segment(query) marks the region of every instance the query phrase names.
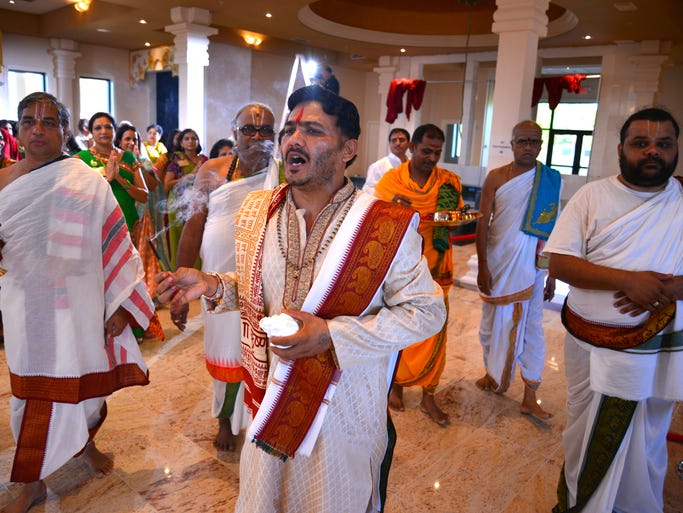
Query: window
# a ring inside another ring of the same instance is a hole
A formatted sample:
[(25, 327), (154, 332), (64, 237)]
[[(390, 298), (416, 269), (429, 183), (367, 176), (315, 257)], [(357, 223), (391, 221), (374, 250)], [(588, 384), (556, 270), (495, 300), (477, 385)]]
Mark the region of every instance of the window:
[(461, 151), (462, 129), (462, 124), (446, 124), (446, 140), (444, 150), (444, 162), (449, 163), (458, 163), (459, 158)]
[(8, 104), (9, 108), (14, 110), (12, 117), (16, 116), (16, 108), (21, 100), (26, 96), (34, 92), (45, 92), (46, 86), (45, 74), (43, 73), (26, 71), (8, 70)]
[(548, 103), (539, 103), (536, 120), (543, 129), (543, 145), (538, 158), (548, 166), (557, 170), (564, 174), (572, 174), (582, 176), (587, 176), (589, 162), (593, 139), (593, 131), (598, 105), (596, 101), (592, 103), (560, 103), (554, 111), (550, 110)]
[(106, 79), (80, 77), (79, 79), (80, 101), (80, 111), (79, 118), (89, 119), (95, 112), (104, 112), (111, 113), (111, 81)]

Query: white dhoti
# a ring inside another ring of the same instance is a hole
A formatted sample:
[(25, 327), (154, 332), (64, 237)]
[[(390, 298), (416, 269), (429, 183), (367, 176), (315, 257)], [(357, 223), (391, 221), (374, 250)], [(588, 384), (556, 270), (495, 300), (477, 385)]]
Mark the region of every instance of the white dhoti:
[(542, 328), (543, 295), (546, 271), (536, 269), (536, 254), (539, 239), (524, 233), (520, 229), (531, 192), (534, 178), (533, 169), (503, 184), (495, 193), (495, 214), (490, 224), (487, 245), (487, 257), (493, 285), (490, 296), (481, 295), (483, 302), (479, 336), (482, 346), (484, 363), (488, 374), (494, 379), (498, 386), (496, 391), (503, 392), (507, 390), (514, 375), (515, 366), (519, 365), (522, 377), (528, 385), (535, 388), (540, 384), (545, 355), (545, 340)]
[[(666, 435), (672, 415), (674, 402), (683, 399), (683, 301), (677, 301), (675, 316), (661, 332), (638, 346), (621, 350), (590, 344), (570, 334), (566, 337), (565, 362), (568, 387), (567, 402), (567, 425), (563, 435), (565, 458), (564, 476), (558, 488), (559, 504), (555, 511), (563, 512), (576, 505), (577, 500), (587, 502), (582, 513), (599, 513), (615, 511), (619, 513), (661, 512), (663, 508), (662, 496), (667, 463)], [(585, 185), (571, 200), (557, 223), (545, 249), (547, 253), (574, 256), (605, 267), (633, 271), (652, 271), (680, 276), (683, 272), (683, 188), (673, 178), (662, 191), (650, 192), (634, 191), (621, 184), (615, 176)], [(642, 325), (648, 321), (649, 311), (634, 318), (614, 307), (614, 291), (581, 289), (572, 285), (566, 304), (580, 319), (614, 329), (615, 338), (621, 328)], [(604, 477), (587, 471), (590, 461), (608, 464)], [(624, 411), (632, 411), (632, 417), (624, 416), (619, 408), (609, 409), (608, 405), (618, 403)], [(586, 341), (594, 337), (589, 325), (583, 336)], [(599, 345), (605, 343), (597, 338), (593, 342)]]
[[(673, 412), (674, 402), (658, 398), (648, 398), (638, 402), (629, 427), (606, 474), (583, 509), (581, 513), (601, 513), (615, 511), (619, 513), (654, 513), (663, 511), (662, 493), (667, 467), (666, 436)], [(565, 453), (565, 479), (567, 484), (569, 504), (576, 504), (578, 482), (587, 457), (587, 451), (604, 395), (591, 389), (590, 382), (591, 367), (590, 362), (591, 350), (568, 333), (565, 343), (565, 360), (573, 363), (567, 367), (567, 426), (563, 434)]]
[(0, 191), (0, 237), (5, 243), (1, 261), (8, 271), (0, 280), (0, 308), (4, 315), (5, 346), (12, 387), (11, 426), (18, 443), (11, 480), (29, 482), (44, 478), (61, 466), (84, 447), (101, 420), (106, 396), (123, 387), (148, 383), (147, 369), (130, 326), (115, 338), (105, 337), (105, 321), (121, 307), (145, 329), (153, 312), (153, 306), (143, 280), (144, 274), (138, 253), (133, 246), (120, 209), (107, 183), (102, 177), (79, 160), (65, 159), (49, 164), (17, 179)]
[[(202, 315), (204, 326), (204, 342), (207, 368), (213, 379), (214, 395), (212, 405), (212, 414), (216, 417), (226, 418), (229, 414), (232, 434), (236, 435), (250, 423), (251, 418), (246, 409), (243, 396), (240, 332), (240, 311), (228, 312), (217, 315), (209, 314), (202, 302)], [(225, 183), (210, 194), (207, 215), (200, 252), (203, 272), (228, 272), (235, 270), (235, 218), (240, 207), (249, 192), (271, 188), (277, 185), (277, 166), (273, 161), (271, 166), (262, 172), (240, 180)], [(225, 409), (226, 395), (229, 402), (234, 403), (231, 415), (229, 407)], [(238, 388), (232, 386), (228, 394), (227, 383), (238, 384)]]

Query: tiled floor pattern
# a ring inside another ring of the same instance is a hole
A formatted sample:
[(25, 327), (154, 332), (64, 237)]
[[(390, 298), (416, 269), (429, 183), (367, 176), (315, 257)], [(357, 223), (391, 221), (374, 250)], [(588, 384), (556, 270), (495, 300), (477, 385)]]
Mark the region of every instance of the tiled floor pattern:
[[(419, 411), (420, 389), (405, 389), (406, 411), (393, 414), (399, 437), (390, 482), (386, 513), (549, 513), (554, 504), (557, 479), (562, 462), (561, 434), (565, 420), (564, 406), (565, 390), (562, 343), (564, 334), (557, 309), (545, 309), (544, 326), (547, 339), (547, 361), (539, 396), (544, 408), (555, 414), (546, 424), (519, 414), (522, 386), (518, 374), (509, 392), (502, 396), (480, 391), (473, 382), (484, 374), (477, 335), (481, 304), (476, 292), (453, 286), (448, 334), (448, 359), (437, 398), (453, 419), (449, 427), (440, 428)], [(211, 384), (204, 366), (201, 324), (197, 316), (182, 336), (170, 322), (168, 310), (159, 311), (167, 336), (167, 342), (146, 341), (141, 347), (150, 368), (151, 385), (118, 391), (109, 401), (109, 416), (97, 437), (99, 448), (115, 458), (114, 473), (103, 479), (93, 479), (83, 463), (75, 459), (48, 478), (48, 501), (30, 511), (37, 513), (78, 513), (231, 512), (237, 496), (239, 453), (216, 452), (212, 444), (217, 425), (210, 413)], [(17, 490), (17, 485), (8, 483), (14, 448), (8, 418), (9, 384), (6, 370), (4, 348), (0, 349), (0, 508)], [(674, 465), (683, 459), (683, 444), (669, 442), (670, 461), (665, 493), (666, 513), (683, 513), (683, 481), (676, 476)], [(456, 248), (454, 259), (458, 276), (464, 274), (466, 260), (475, 248), (471, 245)], [(678, 404), (671, 430), (683, 433), (683, 407)], [(190, 315), (198, 316), (198, 307), (194, 304)]]

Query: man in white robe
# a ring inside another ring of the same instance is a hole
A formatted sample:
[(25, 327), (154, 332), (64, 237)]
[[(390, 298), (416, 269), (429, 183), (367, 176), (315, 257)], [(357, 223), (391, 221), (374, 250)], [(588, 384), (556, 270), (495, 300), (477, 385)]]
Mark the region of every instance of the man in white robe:
[(5, 315), (5, 345), (11, 385), (11, 428), (18, 443), (10, 480), (26, 483), (19, 494), (2, 512), (25, 512), (46, 497), (46, 488), (43, 479), (80, 453), (97, 477), (111, 472), (114, 463), (94, 446), (93, 438), (106, 416), (106, 397), (122, 387), (148, 384), (148, 373), (129, 323), (132, 317), (145, 329), (153, 313), (153, 306), (143, 281), (144, 273), (138, 253), (133, 246), (121, 211), (106, 181), (82, 162), (61, 154), (69, 125), (69, 115), (65, 107), (48, 93), (33, 93), (18, 103), (19, 138), (26, 152), (26, 159), (0, 170), (0, 263), (6, 272), (0, 279), (0, 308)]
[(390, 131), (388, 139), (390, 147), (390, 153), (384, 157), (371, 164), (368, 168), (366, 175), (366, 179), (362, 191), (375, 196), (375, 187), (384, 174), (391, 169), (397, 168), (402, 163), (408, 160), (407, 153), (410, 141), (410, 133), (406, 130), (402, 128), (395, 128)]
[[(236, 142), (236, 154), (209, 160), (200, 167), (194, 185), (194, 190), (198, 198), (196, 211), (185, 224), (180, 238), (176, 262), (179, 267), (191, 267), (199, 255), (202, 260), (202, 270), (226, 272), (235, 270), (234, 222), (239, 208), (249, 192), (274, 188), (278, 183), (278, 165), (272, 158), (274, 134), (274, 115), (268, 106), (258, 103), (251, 103), (241, 107), (233, 121), (233, 136)], [(206, 309), (202, 308), (206, 365), (213, 380), (214, 394), (211, 413), (218, 419), (219, 427), (214, 443), (217, 449), (234, 451), (240, 430), (246, 428), (251, 419), (243, 406), (243, 398), (239, 311), (231, 312), (221, 316), (207, 315)], [(180, 328), (184, 329), (189, 308), (186, 304), (171, 310), (172, 321)]]
[[(421, 254), (421, 240), (413, 211), (358, 193), (344, 177), (344, 168), (355, 158), (360, 130), (358, 113), (353, 103), (312, 85), (294, 92), (288, 102), (290, 110), (281, 147), (288, 186), (274, 192), (254, 193), (247, 198), (237, 221), (237, 263), (248, 402), (258, 407), (254, 443), (246, 443), (241, 454), (238, 512), (334, 512), (363, 513), (382, 509), (378, 489), (380, 467), (387, 445), (387, 369), (392, 353), (438, 331), (446, 318), (443, 298)], [(235, 306), (235, 276), (205, 275), (191, 269), (181, 269), (175, 274), (163, 273), (157, 277), (162, 300), (182, 303), (201, 294), (219, 310)], [(267, 338), (258, 328), (258, 318), (285, 312), (297, 320), (301, 329), (292, 336)], [(325, 373), (333, 371), (320, 385), (309, 387), (300, 402), (298, 385)], [(281, 382), (267, 379), (281, 367), (292, 370)], [(253, 244), (246, 243), (251, 232), (257, 236)], [(314, 405), (306, 399), (311, 394), (318, 396)], [(295, 438), (294, 446), (282, 447)], [(270, 394), (274, 386), (280, 393)]]
[(545, 339), (542, 327), (543, 301), (553, 299), (555, 281), (551, 277), (546, 281), (546, 266), (540, 265), (537, 257), (554, 224), (559, 208), (561, 178), (558, 172), (543, 166), (536, 161), (542, 143), (540, 126), (532, 121), (522, 121), (513, 128), (511, 146), (514, 158), (510, 164), (490, 171), (483, 185), (480, 207), (482, 218), (478, 221), (476, 242), (478, 261), (478, 285), (483, 302), (479, 334), (487, 374), (475, 383), (482, 389), (501, 393), (507, 391), (518, 364), (524, 384), (524, 396), (521, 403), (521, 412), (545, 420), (552, 416), (537, 403), (536, 392), (540, 384), (545, 355)]
[(587, 184), (573, 196), (559, 219), (545, 249), (550, 256), (550, 273), (571, 285), (562, 319), (568, 331), (565, 348), (565, 362), (568, 386), (567, 407), (568, 419), (563, 438), (565, 463), (558, 488), (558, 503), (553, 512), (581, 511), (585, 513), (654, 513), (663, 511), (663, 488), (667, 465), (666, 436), (675, 402), (683, 399), (683, 223), (683, 188), (680, 181), (672, 177), (677, 162), (679, 126), (668, 112), (653, 108), (633, 113), (622, 127), (618, 149), (621, 174)]

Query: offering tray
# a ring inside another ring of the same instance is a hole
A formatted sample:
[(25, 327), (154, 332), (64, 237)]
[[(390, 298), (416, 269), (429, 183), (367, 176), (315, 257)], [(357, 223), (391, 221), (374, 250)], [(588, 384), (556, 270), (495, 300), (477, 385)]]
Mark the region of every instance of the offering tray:
[(481, 212), (472, 210), (463, 211), (457, 210), (455, 211), (443, 211), (435, 213), (425, 217), (423, 220), (430, 222), (435, 226), (455, 227), (471, 223), (482, 217)]

